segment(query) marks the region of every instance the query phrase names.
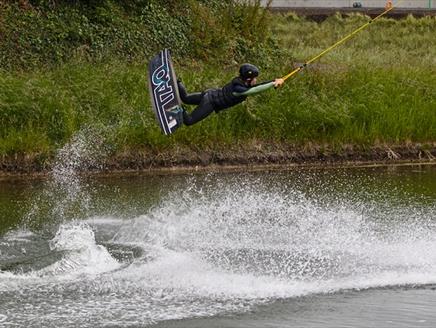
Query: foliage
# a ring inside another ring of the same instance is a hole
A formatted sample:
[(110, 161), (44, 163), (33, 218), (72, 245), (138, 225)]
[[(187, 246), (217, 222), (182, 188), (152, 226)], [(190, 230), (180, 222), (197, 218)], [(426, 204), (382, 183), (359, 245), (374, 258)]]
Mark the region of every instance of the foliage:
[[(244, 104), (223, 112), (191, 127), (184, 127), (171, 137), (162, 136), (149, 105), (144, 62), (158, 49), (172, 43), (178, 45), (173, 50), (177, 71), (191, 92), (221, 86), (232, 78), (241, 62), (253, 60), (261, 69), (261, 79), (267, 80), (283, 75), (367, 21), (366, 16), (354, 15), (345, 18), (334, 16), (321, 23), (316, 23), (294, 15), (272, 16), (252, 4), (229, 1), (147, 1), (143, 0), (117, 1), (35, 1), (24, 9), (13, 3), (3, 4), (5, 14), (0, 20), (0, 56), (2, 68), (0, 72), (0, 155), (41, 154), (48, 156), (71, 138), (74, 133), (86, 126), (106, 126), (113, 153), (141, 150), (162, 151), (171, 146), (191, 147), (194, 151), (247, 144), (255, 140), (271, 142), (374, 145), (380, 142), (393, 143), (436, 141), (436, 41), (434, 34), (436, 19), (431, 17), (416, 19), (412, 17), (402, 20), (382, 19), (287, 82), (282, 89), (249, 98)], [(169, 26), (162, 21), (172, 21)]]
[(203, 59), (220, 62), (229, 62), (233, 59), (232, 54), (241, 58), (240, 40), (248, 40), (247, 46), (258, 48), (267, 37), (268, 18), (264, 9), (260, 8), (259, 1), (198, 1), (194, 0), (182, 1), (134, 0), (124, 1), (108, 0), (100, 1), (34, 0), (32, 1), (8, 1), (0, 5), (1, 14), (0, 25), (0, 68), (9, 69), (23, 69), (27, 70), (42, 66), (49, 67), (67, 62), (72, 58), (90, 62), (102, 62), (115, 59), (142, 62), (151, 57), (155, 52), (164, 47), (170, 48), (176, 56), (194, 60)]

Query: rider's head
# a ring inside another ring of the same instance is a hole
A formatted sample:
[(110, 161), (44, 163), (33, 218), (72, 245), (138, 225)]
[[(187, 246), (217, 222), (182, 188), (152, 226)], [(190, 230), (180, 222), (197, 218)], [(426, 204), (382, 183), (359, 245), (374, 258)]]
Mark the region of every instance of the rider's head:
[(247, 63), (241, 65), (239, 71), (240, 76), (242, 80), (248, 84), (252, 84), (255, 83), (256, 78), (259, 74), (259, 69), (255, 66), (251, 64)]

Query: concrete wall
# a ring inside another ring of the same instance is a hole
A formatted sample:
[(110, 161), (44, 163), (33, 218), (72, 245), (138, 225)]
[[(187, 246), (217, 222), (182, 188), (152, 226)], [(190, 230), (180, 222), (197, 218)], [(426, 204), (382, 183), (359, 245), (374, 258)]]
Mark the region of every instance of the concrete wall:
[[(376, 7), (380, 8), (384, 7), (387, 1), (385, 0), (273, 0), (272, 5), (274, 7), (334, 7), (338, 8), (345, 7), (352, 7), (354, 2), (360, 2), (363, 7), (367, 8), (372, 7)], [(397, 8), (436, 8), (436, 0), (403, 0)], [(266, 4), (268, 0), (262, 0), (263, 3)], [(399, 0), (394, 0), (394, 6), (398, 1)]]

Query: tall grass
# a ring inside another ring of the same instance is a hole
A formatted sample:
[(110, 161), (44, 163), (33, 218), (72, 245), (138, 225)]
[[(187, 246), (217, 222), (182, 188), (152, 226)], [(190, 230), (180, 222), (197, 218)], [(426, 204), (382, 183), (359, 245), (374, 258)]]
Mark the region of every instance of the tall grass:
[[(146, 150), (157, 153), (176, 147), (187, 148), (199, 152), (215, 149), (242, 149), (249, 143), (289, 143), (299, 145), (310, 143), (369, 146), (380, 143), (398, 144), (413, 142), (434, 142), (436, 138), (436, 39), (434, 35), (436, 19), (430, 17), (419, 19), (410, 17), (399, 21), (384, 19), (358, 35), (354, 39), (327, 55), (307, 70), (287, 82), (283, 88), (249, 98), (244, 104), (210, 117), (204, 121), (191, 127), (183, 127), (170, 137), (162, 135), (155, 120), (148, 97), (145, 61), (128, 62), (118, 59), (90, 62), (76, 58), (53, 67), (20, 71), (0, 70), (0, 155), (9, 156), (20, 154), (44, 154), (48, 156), (70, 138), (73, 133), (85, 126), (104, 126), (113, 154)], [(284, 75), (296, 65), (312, 57), (343, 36), (367, 21), (366, 17), (354, 15), (344, 19), (335, 15), (322, 23), (311, 22), (292, 15), (274, 17), (270, 42), (281, 49), (268, 59), (260, 61), (262, 79), (268, 80)], [(238, 62), (217, 65), (215, 61), (185, 61), (179, 56), (175, 62), (178, 75), (183, 79), (189, 91), (198, 91), (223, 85), (237, 73)]]

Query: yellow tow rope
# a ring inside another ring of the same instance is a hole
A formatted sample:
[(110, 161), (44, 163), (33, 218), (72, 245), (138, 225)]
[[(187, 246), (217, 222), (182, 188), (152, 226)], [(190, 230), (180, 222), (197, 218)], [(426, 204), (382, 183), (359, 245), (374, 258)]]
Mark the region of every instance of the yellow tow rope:
[(398, 6), (401, 1), (398, 2), (396, 6), (393, 6), (391, 1), (388, 1), (387, 5), (386, 10), (376, 17), (354, 31), (328, 48), (316, 56), (306, 62), (302, 65), (297, 68), (293, 71), (281, 78), (285, 81), (289, 78), (296, 74), (321, 57), (346, 41), (367, 27), (372, 23), (385, 15), (391, 11)]

